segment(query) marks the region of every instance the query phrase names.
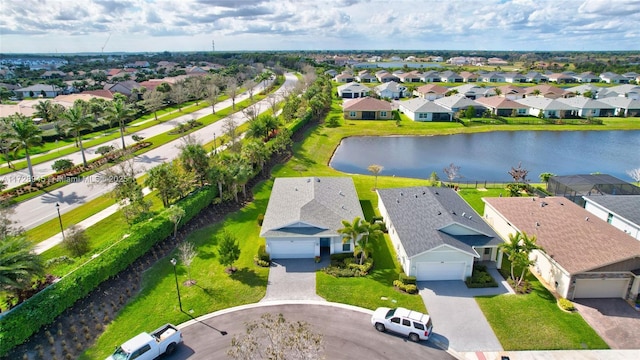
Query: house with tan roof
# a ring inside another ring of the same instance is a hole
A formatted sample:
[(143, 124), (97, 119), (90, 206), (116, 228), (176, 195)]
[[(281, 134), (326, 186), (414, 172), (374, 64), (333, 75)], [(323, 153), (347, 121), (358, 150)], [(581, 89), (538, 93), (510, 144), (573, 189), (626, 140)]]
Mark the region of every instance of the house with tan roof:
[(554, 99), (562, 97), (568, 97), (572, 96), (572, 94), (561, 88), (545, 84), (538, 85), (531, 87), (525, 88), (525, 96), (528, 97), (534, 96), (543, 97), (547, 98)]
[(500, 96), (494, 96), (490, 97), (485, 97), (477, 98), (475, 101), (483, 106), (489, 110), (493, 114), (499, 116), (523, 116), (528, 114), (528, 107), (524, 105), (507, 98)]
[(525, 96), (525, 89), (521, 87), (513, 85), (506, 85), (495, 88), (500, 91), (500, 96), (504, 97), (511, 100), (522, 98)]
[(421, 80), (421, 73), (417, 71), (410, 71), (410, 72), (399, 74), (397, 76), (401, 82), (405, 83), (409, 83), (420, 82)]
[(393, 113), (391, 105), (389, 102), (369, 97), (362, 98), (347, 100), (343, 103), (343, 115), (345, 119), (354, 120), (388, 120), (393, 119)]
[(459, 73), (459, 75), (463, 80), (463, 82), (477, 82), (479, 77), (478, 75), (468, 71), (463, 71)]
[(561, 296), (568, 299), (589, 298), (619, 298), (635, 300), (640, 286), (640, 242), (563, 197), (529, 198), (513, 197), (505, 198), (483, 198), (485, 209), (484, 218), (503, 239), (508, 239), (510, 235), (520, 232), (537, 239), (537, 243), (543, 250), (533, 250), (531, 258), (535, 262), (531, 269)]
[(437, 85), (432, 84), (428, 84), (419, 87), (413, 91), (413, 95), (423, 99), (429, 100), (433, 100), (444, 97), (449, 90), (449, 88)]
[(334, 77), (334, 81), (341, 83), (349, 83), (354, 81), (355, 79), (353, 75), (349, 73), (344, 72)]

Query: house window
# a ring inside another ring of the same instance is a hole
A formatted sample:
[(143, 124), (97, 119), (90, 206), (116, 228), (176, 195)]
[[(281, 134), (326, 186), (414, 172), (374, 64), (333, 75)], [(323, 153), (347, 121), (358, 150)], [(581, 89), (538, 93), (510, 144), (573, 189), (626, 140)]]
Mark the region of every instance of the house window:
[(428, 118), (428, 114), (426, 113), (419, 113), (418, 116), (419, 119), (426, 119)]
[(491, 248), (485, 248), (484, 250), (484, 254), (487, 255), (489, 255), (491, 252)]
[(524, 114), (528, 113), (526, 111), (526, 109), (518, 109), (518, 114)]
[(350, 117), (355, 117), (356, 116), (356, 112), (355, 111), (351, 111), (349, 114)]
[(381, 117), (385, 117), (387, 116), (387, 112), (385, 111), (381, 111), (380, 114)]
[(613, 214), (609, 213), (607, 217), (607, 221), (610, 225), (612, 222), (613, 218)]
[(342, 250), (345, 252), (350, 252), (351, 250), (351, 244), (349, 243), (344, 243), (342, 247)]

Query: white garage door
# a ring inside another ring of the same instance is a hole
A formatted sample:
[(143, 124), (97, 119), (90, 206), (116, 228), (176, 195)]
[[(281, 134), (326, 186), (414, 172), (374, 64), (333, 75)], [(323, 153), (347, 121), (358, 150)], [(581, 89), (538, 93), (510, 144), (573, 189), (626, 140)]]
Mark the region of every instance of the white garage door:
[(621, 298), (627, 290), (629, 279), (576, 279), (574, 298)]
[(292, 241), (268, 241), (268, 251), (272, 259), (302, 258), (313, 258), (315, 254), (315, 240), (296, 240)]
[(454, 280), (463, 280), (463, 276), (465, 268), (465, 263), (461, 262), (420, 262), (417, 267), (417, 280), (420, 281)]

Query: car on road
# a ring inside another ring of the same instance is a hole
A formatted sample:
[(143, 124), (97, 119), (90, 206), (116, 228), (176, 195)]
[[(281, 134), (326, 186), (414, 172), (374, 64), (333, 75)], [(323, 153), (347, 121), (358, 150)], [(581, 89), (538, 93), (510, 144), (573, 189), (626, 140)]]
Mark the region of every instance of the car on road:
[(177, 345), (183, 342), (182, 332), (172, 324), (167, 324), (150, 333), (144, 332), (127, 341), (115, 350), (113, 354), (106, 359), (109, 360), (153, 360), (164, 354), (172, 354), (176, 349)]
[(406, 336), (412, 341), (417, 342), (421, 340), (428, 340), (432, 332), (433, 326), (430, 316), (419, 312), (400, 307), (394, 309), (386, 307), (379, 307), (372, 316), (371, 322), (378, 331), (382, 332), (389, 331)]

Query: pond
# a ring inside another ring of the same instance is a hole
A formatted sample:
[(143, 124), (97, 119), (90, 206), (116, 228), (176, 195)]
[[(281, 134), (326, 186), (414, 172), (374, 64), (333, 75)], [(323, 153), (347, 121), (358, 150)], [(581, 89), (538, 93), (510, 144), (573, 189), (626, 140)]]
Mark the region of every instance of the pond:
[(640, 167), (640, 131), (507, 131), (483, 133), (431, 136), (352, 137), (344, 139), (336, 150), (330, 162), (332, 168), (346, 173), (371, 174), (367, 169), (370, 164), (378, 164), (384, 167), (380, 175), (419, 178), (428, 178), (434, 170), (441, 179), (446, 179), (443, 169), (452, 163), (460, 167), (461, 181), (480, 181), (501, 182), (514, 181), (507, 172), (520, 164), (529, 171), (528, 180), (538, 182), (540, 173), (549, 172), (559, 175), (588, 174), (597, 172), (609, 174), (626, 181), (632, 181), (625, 171)]

